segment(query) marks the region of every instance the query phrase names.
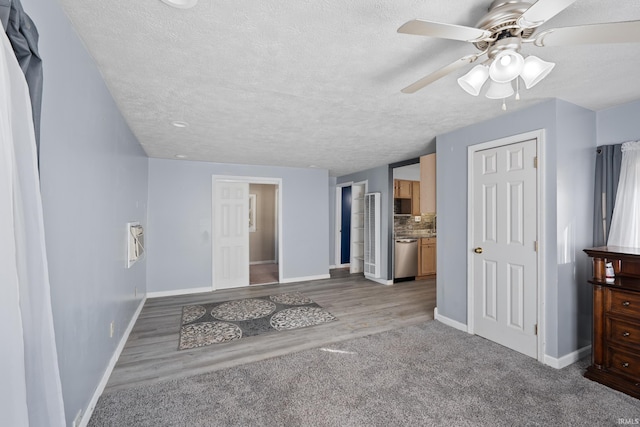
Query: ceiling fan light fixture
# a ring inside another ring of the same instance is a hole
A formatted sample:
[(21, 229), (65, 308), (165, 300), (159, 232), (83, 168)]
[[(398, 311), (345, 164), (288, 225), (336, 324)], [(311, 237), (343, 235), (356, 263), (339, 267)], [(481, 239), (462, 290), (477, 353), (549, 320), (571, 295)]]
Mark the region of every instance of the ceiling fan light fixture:
[(521, 75), (527, 89), (529, 89), (545, 78), (552, 70), (555, 67), (555, 63), (545, 61), (535, 56), (528, 56), (524, 61), (524, 63)]
[(520, 75), (524, 65), (524, 58), (518, 52), (511, 50), (504, 50), (495, 56), (495, 57), (489, 68), (489, 74), (492, 80), (498, 83), (506, 83), (511, 81)]
[(168, 5), (176, 8), (185, 9), (191, 8), (195, 6), (198, 0), (160, 0), (164, 3)]
[(480, 64), (471, 69), (468, 73), (461, 77), (457, 81), (461, 88), (471, 95), (478, 96), (483, 85), (489, 77), (489, 69), (486, 65)]
[(501, 83), (493, 81), (491, 82), (485, 96), (490, 99), (504, 99), (509, 97), (514, 94), (514, 90), (510, 82)]

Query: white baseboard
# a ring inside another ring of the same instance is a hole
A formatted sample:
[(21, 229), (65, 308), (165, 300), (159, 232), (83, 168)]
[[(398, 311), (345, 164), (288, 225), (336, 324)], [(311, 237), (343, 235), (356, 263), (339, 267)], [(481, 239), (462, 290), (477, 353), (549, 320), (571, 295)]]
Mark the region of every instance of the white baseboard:
[(336, 265), (330, 265), (329, 267), (330, 271), (332, 269), (336, 269), (337, 268)]
[(324, 275), (310, 276), (291, 278), (284, 278), (279, 282), (282, 283), (286, 283), (299, 282), (317, 280), (326, 279), (330, 278), (330, 274), (322, 274)]
[(572, 364), (591, 353), (591, 345), (588, 345), (577, 350), (573, 352), (559, 358), (555, 358), (544, 354), (544, 364), (552, 367), (557, 369), (561, 369)]
[(87, 426), (99, 398), (102, 394), (106, 385), (123, 349), (144, 305), (147, 299), (145, 296), (141, 301), (125, 330), (118, 345), (115, 350), (95, 391), (90, 401), (86, 410), (83, 414), (78, 427), (85, 427)]
[(438, 313), (437, 307), (435, 307), (434, 310), (434, 319), (446, 325), (462, 331), (464, 332), (468, 332), (468, 328), (467, 325), (449, 318), (439, 314)]
[(198, 293), (212, 292), (213, 290), (211, 286), (206, 287), (195, 288), (185, 289), (181, 289), (166, 291), (147, 292), (147, 298), (153, 298), (171, 296), (191, 294)]
[(365, 278), (369, 280), (373, 281), (380, 284), (387, 285), (393, 285), (393, 280), (389, 280), (384, 278), (375, 278), (365, 275)]
[(274, 260), (265, 260), (263, 261), (254, 261), (250, 262), (250, 265), (254, 265), (269, 264), (276, 264), (276, 261)]

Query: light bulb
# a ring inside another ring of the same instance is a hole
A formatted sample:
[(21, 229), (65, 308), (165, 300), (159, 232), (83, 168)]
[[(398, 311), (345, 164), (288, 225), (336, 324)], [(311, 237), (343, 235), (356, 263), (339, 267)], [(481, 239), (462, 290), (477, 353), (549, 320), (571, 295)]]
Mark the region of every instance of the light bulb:
[(459, 85), (463, 89), (468, 93), (474, 96), (478, 95), (483, 85), (489, 76), (489, 70), (487, 66), (481, 64), (476, 66), (470, 71), (466, 74), (457, 80)]
[(523, 80), (527, 89), (529, 89), (534, 86), (548, 75), (555, 66), (555, 63), (547, 62), (535, 56), (531, 55), (524, 60), (523, 68), (521, 74)]
[(502, 99), (507, 98), (514, 94), (514, 91), (511, 82), (504, 83), (500, 83), (492, 82), (491, 83), (485, 95), (488, 99)]
[(492, 80), (498, 83), (506, 83), (511, 81), (517, 77), (522, 70), (524, 63), (524, 59), (518, 52), (511, 50), (505, 50), (496, 55), (495, 60), (490, 64), (489, 73)]

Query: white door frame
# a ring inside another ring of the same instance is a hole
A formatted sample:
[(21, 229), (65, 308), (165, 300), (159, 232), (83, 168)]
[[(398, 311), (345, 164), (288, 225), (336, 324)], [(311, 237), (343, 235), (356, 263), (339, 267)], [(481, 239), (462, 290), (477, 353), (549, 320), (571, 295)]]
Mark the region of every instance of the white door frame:
[[(360, 186), (364, 186), (364, 194), (368, 193), (368, 180), (362, 180), (364, 181), (353, 182), (353, 181), (337, 184), (336, 185), (336, 200), (335, 207), (336, 205), (335, 220), (335, 243), (334, 258), (335, 268), (345, 268), (350, 266), (351, 262), (345, 264), (341, 264), (341, 230), (342, 220), (341, 216), (342, 208), (342, 188), (356, 185)], [(353, 233), (351, 233), (350, 242), (350, 255), (352, 250), (352, 246), (354, 241)], [(351, 261), (351, 255), (349, 260)]]
[(473, 215), (474, 209), (473, 186), (473, 156), (478, 151), (489, 149), (520, 142), (535, 139), (537, 151), (537, 172), (536, 176), (537, 196), (537, 208), (536, 217), (538, 250), (537, 255), (537, 299), (538, 303), (537, 312), (537, 360), (544, 363), (545, 345), (545, 327), (546, 323), (545, 310), (545, 296), (546, 292), (545, 285), (545, 249), (547, 245), (545, 229), (545, 184), (545, 129), (541, 129), (482, 143), (468, 147), (468, 184), (467, 239), (467, 332), (474, 335), (474, 291), (473, 270), (475, 258), (473, 254)]
[[(259, 177), (220, 175), (212, 175), (212, 209), (211, 213), (212, 217), (212, 230), (215, 230), (215, 225), (216, 218), (214, 217), (215, 209), (215, 185), (216, 181), (231, 182), (241, 182), (251, 184), (271, 184), (276, 186), (276, 190), (279, 194), (277, 205), (277, 211), (279, 214), (277, 218), (277, 229), (278, 252), (277, 256), (278, 260), (278, 271), (279, 283), (283, 282), (283, 246), (282, 233), (282, 201), (283, 197), (282, 186), (282, 178)], [(212, 251), (211, 256), (212, 266), (212, 290), (216, 290), (215, 275), (215, 262), (214, 258), (215, 254), (213, 248), (214, 246), (212, 241)], [(212, 231), (212, 239), (214, 238)]]
[(341, 215), (342, 207), (342, 191), (343, 187), (348, 187), (353, 185), (353, 182), (346, 182), (344, 183), (336, 184), (336, 200), (335, 207), (336, 205), (335, 220), (335, 245), (334, 256), (335, 268), (340, 268), (349, 267), (351, 263), (343, 264), (341, 262), (341, 235), (342, 219)]

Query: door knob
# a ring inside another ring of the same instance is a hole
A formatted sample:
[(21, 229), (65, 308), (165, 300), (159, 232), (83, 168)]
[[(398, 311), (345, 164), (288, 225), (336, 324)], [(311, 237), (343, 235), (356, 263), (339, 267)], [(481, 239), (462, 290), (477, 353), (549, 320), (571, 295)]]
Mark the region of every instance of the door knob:
[(483, 250), (481, 247), (478, 247), (474, 249), (474, 251), (475, 253), (480, 254), (484, 251)]

